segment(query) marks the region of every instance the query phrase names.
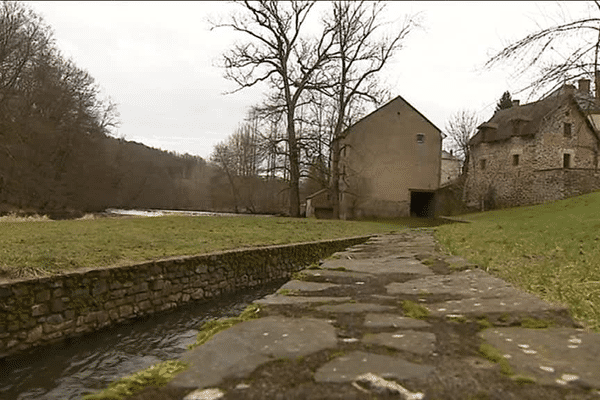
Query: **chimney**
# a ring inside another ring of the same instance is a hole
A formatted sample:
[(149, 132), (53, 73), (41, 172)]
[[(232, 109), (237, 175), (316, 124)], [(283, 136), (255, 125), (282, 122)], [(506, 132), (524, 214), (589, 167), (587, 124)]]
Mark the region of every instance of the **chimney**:
[(514, 107), (518, 107), (520, 104), (520, 100), (514, 100), (513, 98), (512, 102), (512, 106)]
[(584, 94), (589, 94), (590, 90), (590, 81), (591, 80), (582, 78), (578, 80), (578, 91)]

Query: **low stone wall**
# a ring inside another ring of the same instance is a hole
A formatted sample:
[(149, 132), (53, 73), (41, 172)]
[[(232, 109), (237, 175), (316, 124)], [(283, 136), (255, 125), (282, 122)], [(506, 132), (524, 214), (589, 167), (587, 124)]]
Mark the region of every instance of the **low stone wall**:
[(369, 236), (361, 237), (230, 251), (154, 261), (130, 266), (100, 269), (8, 283), (0, 285), (0, 358), (40, 345), (50, 344), (63, 339), (91, 332), (107, 326), (145, 315), (168, 310), (193, 301), (205, 301), (219, 296), (279, 279), (288, 277), (294, 272), (335, 252), (366, 241)]

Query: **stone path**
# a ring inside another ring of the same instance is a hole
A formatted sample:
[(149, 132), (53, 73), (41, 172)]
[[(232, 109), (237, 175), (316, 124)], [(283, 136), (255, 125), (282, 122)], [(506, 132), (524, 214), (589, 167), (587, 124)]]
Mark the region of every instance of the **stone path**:
[[(318, 268), (301, 271), (299, 279), (288, 282), (277, 293), (256, 301), (261, 307), (260, 318), (239, 324), (217, 334), (205, 344), (185, 354), (184, 358), (192, 367), (175, 377), (168, 387), (190, 391), (184, 399), (335, 399), (369, 398), (434, 399), (600, 399), (600, 334), (587, 332), (575, 324), (564, 307), (546, 302), (480, 270), (461, 258), (447, 255), (439, 250), (429, 230), (411, 230), (392, 235), (380, 235), (325, 260)], [(426, 308), (428, 316), (412, 318), (411, 310)], [(532, 324), (547, 327), (540, 329), (526, 328)], [(482, 351), (485, 346), (497, 355)]]

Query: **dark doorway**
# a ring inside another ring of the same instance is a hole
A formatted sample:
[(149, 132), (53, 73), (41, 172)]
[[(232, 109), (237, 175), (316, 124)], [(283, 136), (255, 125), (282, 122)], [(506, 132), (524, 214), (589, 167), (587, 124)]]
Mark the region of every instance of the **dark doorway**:
[(434, 218), (434, 192), (429, 192), (411, 191), (410, 208), (410, 215), (412, 216), (424, 218)]

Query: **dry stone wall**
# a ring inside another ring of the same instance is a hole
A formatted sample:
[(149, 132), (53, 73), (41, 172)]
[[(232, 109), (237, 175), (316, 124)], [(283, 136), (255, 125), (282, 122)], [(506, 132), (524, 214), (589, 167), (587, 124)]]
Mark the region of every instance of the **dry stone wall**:
[(40, 345), (50, 344), (66, 338), (87, 333), (141, 316), (172, 309), (193, 301), (205, 301), (246, 288), (258, 286), (274, 280), (288, 277), (294, 272), (335, 252), (367, 240), (367, 236), (344, 239), (276, 246), (224, 252), (154, 261), (130, 266), (100, 269), (8, 283), (0, 285), (0, 358)]

